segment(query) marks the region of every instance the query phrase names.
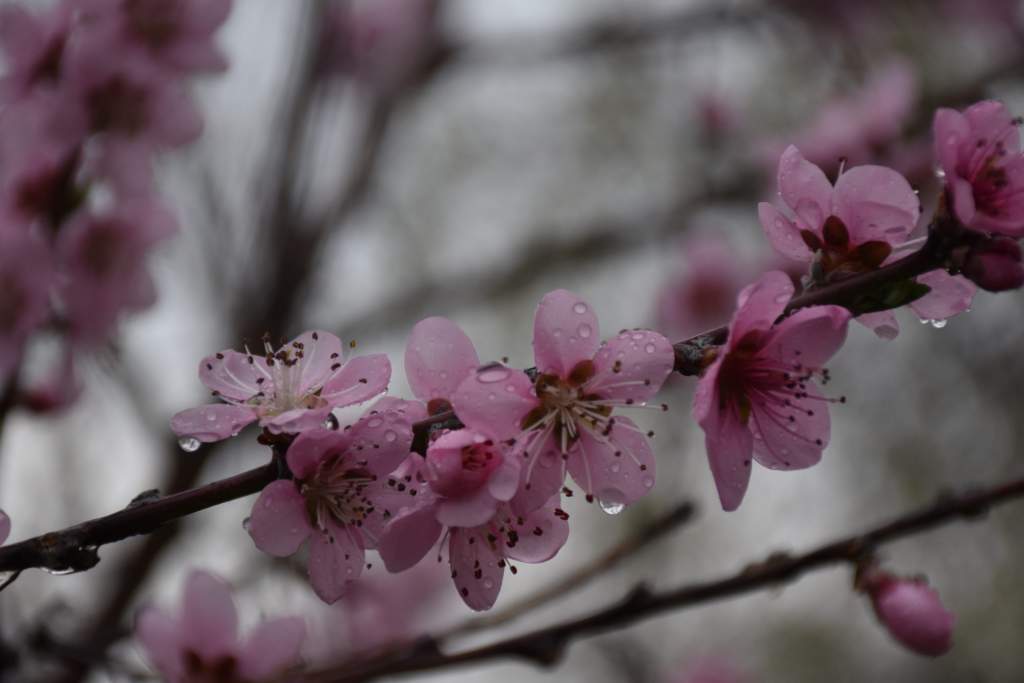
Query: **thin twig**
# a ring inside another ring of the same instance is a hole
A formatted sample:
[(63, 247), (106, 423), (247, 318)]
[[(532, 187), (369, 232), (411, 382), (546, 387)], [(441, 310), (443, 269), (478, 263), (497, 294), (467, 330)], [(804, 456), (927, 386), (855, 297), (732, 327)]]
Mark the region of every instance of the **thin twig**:
[(309, 672), (303, 679), (306, 683), (355, 683), (386, 676), (443, 669), (501, 659), (518, 659), (543, 667), (556, 665), (572, 641), (611, 630), (620, 629), (647, 618), (792, 582), (805, 573), (840, 564), (859, 563), (882, 545), (961, 519), (977, 519), (997, 505), (1024, 497), (1024, 477), (987, 488), (954, 495), (943, 495), (936, 502), (857, 535), (831, 542), (799, 555), (776, 553), (725, 578), (684, 585), (655, 593), (641, 583), (618, 601), (584, 616), (567, 620), (527, 633), (461, 652), (446, 655), (429, 639), (421, 640), (402, 657), (391, 653), (387, 657), (350, 665), (347, 669)]

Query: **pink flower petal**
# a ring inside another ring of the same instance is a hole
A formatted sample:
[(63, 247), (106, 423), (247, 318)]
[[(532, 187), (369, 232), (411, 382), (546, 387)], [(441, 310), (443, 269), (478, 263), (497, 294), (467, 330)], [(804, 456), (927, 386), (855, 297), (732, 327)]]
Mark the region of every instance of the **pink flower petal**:
[(786, 470), (807, 468), (819, 462), (823, 449), (828, 445), (830, 434), (830, 423), (828, 405), (813, 381), (807, 380), (803, 391), (808, 396), (801, 398), (792, 398), (788, 407), (780, 408), (773, 403), (767, 403), (753, 399), (749, 427), (753, 435), (753, 453), (758, 463), (768, 468)]
[(181, 630), (175, 620), (159, 609), (152, 607), (146, 607), (140, 611), (135, 622), (135, 635), (145, 652), (147, 659), (167, 680), (178, 681), (183, 675), (183, 664), (181, 636)]
[(375, 412), (371, 410), (347, 430), (347, 435), (351, 442), (349, 446), (357, 459), (366, 462), (366, 467), (373, 475), (384, 476), (395, 470), (409, 455), (413, 437), (410, 419), (403, 413), (396, 411)]
[(301, 647), (306, 634), (306, 625), (304, 619), (297, 617), (285, 617), (268, 620), (261, 623), (251, 632), (240, 652), (238, 668), (238, 672), (243, 679), (249, 681), (265, 681), (298, 663)]
[(596, 374), (585, 386), (586, 392), (597, 394), (604, 398), (623, 399), (643, 403), (654, 397), (673, 370), (674, 352), (671, 343), (661, 334), (648, 330), (634, 330), (622, 332), (602, 345), (594, 357)]
[(489, 493), (486, 487), (482, 487), (473, 492), (457, 498), (442, 498), (438, 503), (436, 513), (437, 522), (449, 527), (475, 527), (484, 524), (493, 518), (499, 502)]
[(781, 271), (769, 271), (761, 276), (757, 281), (743, 289), (738, 298), (738, 307), (731, 322), (727, 350), (732, 351), (750, 331), (765, 332), (771, 328), (775, 321), (782, 313), (793, 294), (794, 288), (790, 277)]
[(969, 124), (962, 114), (956, 110), (945, 108), (940, 108), (936, 110), (933, 122), (933, 133), (935, 148), (935, 156), (946, 175), (947, 179), (952, 179), (956, 174), (961, 145), (968, 141), (971, 136)]
[(547, 561), (554, 557), (567, 541), (569, 530), (568, 522), (555, 514), (555, 510), (559, 502), (559, 497), (553, 497), (544, 505), (535, 511), (524, 516), (523, 523), (518, 525), (518, 538), (515, 545), (505, 548), (507, 557), (527, 563), (538, 563)]
[(698, 383), (693, 406), (693, 416), (705, 432), (705, 441), (709, 462), (723, 509), (729, 511), (737, 509), (744, 496), (750, 477), (753, 438), (749, 428), (732, 409), (724, 410), (720, 409), (717, 381), (721, 363), (720, 358), (705, 373)]
[(494, 550), (481, 529), (453, 529), (450, 534), (449, 555), (454, 583), (466, 605), (475, 611), (483, 611), (491, 608), (495, 602), (501, 587), (504, 572), (504, 568), (498, 564), (503, 558)]
[(265, 358), (250, 356), (231, 350), (224, 351), (204, 358), (199, 367), (199, 379), (205, 386), (225, 397), (239, 401), (245, 401), (262, 390), (269, 390), (273, 384), (270, 373), (267, 367)]
[(438, 522), (435, 515), (436, 509), (432, 504), (407, 510), (394, 518), (387, 526), (384, 534), (378, 541), (378, 552), (388, 571), (394, 573), (405, 571), (415, 565), (428, 554), (437, 542), (443, 528)]
[(821, 169), (805, 159), (796, 147), (791, 145), (785, 150), (780, 158), (777, 177), (780, 194), (783, 200), (802, 221), (801, 228), (816, 230), (831, 213), (832, 186)]
[[(521, 466), (522, 482), (511, 502), (513, 510), (518, 514), (531, 512), (542, 506), (554, 496), (558, 495), (565, 482), (566, 465), (559, 447), (550, 431), (545, 433), (532, 432), (530, 436), (517, 442), (510, 457), (517, 459)], [(523, 457), (524, 452), (533, 453), (532, 457), (528, 459)], [(542, 438), (544, 442), (541, 446), (535, 440)]]
[(514, 438), (522, 431), (521, 421), (538, 403), (536, 397), (531, 395), (532, 383), (523, 372), (496, 365), (482, 367), (460, 384), (453, 397), (453, 405), (462, 422), (471, 429), (492, 435), (499, 440)]
[(183, 438), (190, 437), (205, 443), (215, 442), (237, 435), (240, 430), (257, 419), (256, 415), (250, 408), (224, 404), (209, 404), (179, 412), (171, 418), (171, 427), (175, 434)]
[(908, 580), (894, 580), (883, 585), (873, 597), (874, 607), (880, 619), (896, 640), (917, 653), (929, 656), (940, 656), (951, 649), (955, 616), (943, 607), (937, 592), (922, 581)]
[(899, 324), (892, 310), (873, 313), (863, 314), (855, 318), (856, 321), (872, 330), (879, 338), (886, 340), (893, 340), (898, 336), (900, 328)]
[(985, 100), (969, 107), (962, 113), (975, 137), (983, 138), (989, 140), (1001, 139), (1008, 153), (1012, 154), (1020, 151), (1020, 144), (1019, 135), (1004, 136), (1007, 130), (1015, 127), (1013, 123), (1013, 118), (1007, 107), (1001, 102), (993, 100)]
[(766, 343), (764, 353), (775, 357), (785, 365), (791, 366), (798, 374), (801, 370), (822, 368), (844, 343), (851, 314), (844, 308), (837, 306), (815, 306), (799, 310), (775, 326), (769, 339)]
[(803, 240), (800, 234), (800, 228), (771, 204), (762, 201), (758, 206), (758, 212), (763, 231), (768, 238), (773, 248), (782, 255), (791, 259), (802, 262), (810, 262), (814, 256)]
[(371, 354), (364, 356), (358, 356), (350, 359), (324, 385), (321, 397), (334, 407), (342, 407), (366, 401), (386, 391), (390, 380), (391, 370), (390, 362), (386, 354)]
[(923, 297), (909, 305), (922, 320), (942, 320), (946, 319), (970, 309), (977, 288), (974, 284), (962, 276), (953, 276), (943, 270), (936, 270), (917, 277), (916, 281), (930, 287), (931, 291)]
[(296, 552), (312, 531), (304, 499), (293, 481), (278, 480), (265, 487), (253, 506), (249, 522), (249, 533), (258, 548), (264, 552), (279, 557), (289, 556)]
[(323, 427), (331, 411), (331, 406), (323, 406), (318, 408), (295, 408), (276, 415), (265, 417), (260, 420), (260, 425), (275, 434), (297, 434)]
[(600, 439), (588, 430), (582, 431), (576, 446), (570, 450), (567, 465), (569, 473), (580, 487), (606, 505), (629, 505), (651, 491), (655, 481), (655, 460), (646, 437), (632, 421), (624, 417), (615, 417), (613, 426), (606, 439)]
[(519, 462), (508, 452), (503, 459), (502, 463), (495, 469), (487, 483), (487, 490), (491, 496), (500, 501), (506, 501), (511, 500), (518, 490), (521, 474), (521, 468)]
[(340, 526), (330, 519), (324, 521), (327, 531), (314, 531), (311, 538), (308, 566), (309, 575), (314, 591), (324, 602), (331, 604), (337, 601), (344, 593), (349, 583), (359, 578), (364, 566), (365, 556), (362, 540), (356, 531), (347, 526)]
[(953, 176), (947, 181), (952, 192), (953, 202), (953, 206), (956, 216), (965, 225), (973, 225), (979, 217), (974, 199), (972, 185), (964, 178)]
[(214, 659), (234, 653), (237, 642), (238, 618), (229, 585), (221, 579), (204, 571), (192, 570), (186, 580), (181, 628), (184, 644), (205, 659)]
[(920, 200), (904, 177), (892, 169), (880, 166), (865, 165), (852, 168), (841, 175), (837, 181), (833, 197), (833, 213), (843, 221), (849, 232), (851, 243), (856, 244), (877, 240), (895, 244), (903, 243), (916, 225), (920, 210)]
[(286, 346), (294, 353), (301, 349), (302, 357), (297, 364), (300, 374), (298, 389), (296, 393), (302, 394), (309, 393), (322, 386), (332, 374), (332, 366), (341, 366), (343, 353), (342, 341), (336, 336), (323, 330), (313, 330), (302, 334)]
[(475, 348), (467, 336), (456, 324), (445, 318), (431, 317), (417, 323), (410, 334), (405, 353), (405, 369), (408, 381), (415, 396), (425, 401), (436, 398), (450, 399), (459, 385), (480, 363)]
[(349, 441), (346, 433), (323, 429), (319, 429), (301, 433), (288, 448), (286, 455), (287, 464), (297, 480), (304, 480), (313, 475), (322, 460), (330, 453), (341, 453), (347, 448)]
[(564, 378), (581, 361), (592, 359), (600, 342), (598, 320), (590, 306), (576, 295), (566, 290), (555, 290), (545, 295), (539, 303), (534, 320), (533, 346), (537, 370), (543, 374), (554, 374)]

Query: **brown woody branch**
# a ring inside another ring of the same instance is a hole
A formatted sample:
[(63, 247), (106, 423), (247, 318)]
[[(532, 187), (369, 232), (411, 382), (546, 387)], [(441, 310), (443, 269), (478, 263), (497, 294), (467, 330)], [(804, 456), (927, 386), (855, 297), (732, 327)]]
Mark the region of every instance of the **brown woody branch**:
[(623, 628), (638, 621), (662, 614), (781, 585), (795, 580), (805, 573), (840, 564), (856, 564), (865, 560), (880, 546), (961, 519), (978, 519), (994, 506), (1024, 497), (1024, 477), (1004, 483), (955, 495), (942, 495), (932, 504), (859, 534), (828, 543), (802, 554), (775, 553), (724, 578), (679, 586), (675, 588), (656, 592), (641, 583), (616, 602), (589, 614), (480, 647), (450, 654), (442, 653), (433, 639), (423, 639), (400, 656), (394, 653), (345, 668), (308, 672), (303, 679), (306, 683), (356, 683), (386, 676), (435, 670), (502, 659), (519, 659), (545, 668), (556, 664), (572, 641), (604, 632)]

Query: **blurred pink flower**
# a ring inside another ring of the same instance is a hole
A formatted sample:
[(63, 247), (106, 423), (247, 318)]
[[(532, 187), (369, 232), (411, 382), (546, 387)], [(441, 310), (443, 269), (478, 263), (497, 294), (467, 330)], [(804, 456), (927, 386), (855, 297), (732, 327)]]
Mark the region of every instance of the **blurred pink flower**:
[(177, 223), (165, 207), (150, 198), (122, 202), (103, 214), (78, 213), (60, 232), (56, 247), (61, 273), (60, 295), (73, 339), (79, 345), (94, 346), (105, 341), (113, 330), (120, 314), (125, 311), (136, 311), (149, 307), (156, 299), (155, 288), (146, 268), (146, 256), (157, 243), (172, 236), (177, 230)]
[(131, 58), (147, 56), (159, 64), (181, 71), (221, 71), (227, 67), (227, 60), (213, 41), (213, 35), (227, 19), (232, 6), (232, 0), (71, 0), (73, 4), (86, 16), (88, 29), (94, 38), (109, 45), (129, 45), (141, 48), (144, 52)]
[(453, 399), (457, 414), (467, 427), (499, 440), (514, 440), (515, 455), (523, 457), (523, 485), (513, 501), (513, 508), (524, 511), (535, 510), (561, 491), (566, 469), (591, 500), (596, 496), (606, 509), (620, 510), (649, 492), (654, 486), (655, 460), (645, 435), (630, 419), (611, 415), (615, 407), (642, 406), (656, 394), (674, 367), (674, 351), (665, 336), (649, 330), (624, 331), (607, 342), (600, 342), (598, 321), (590, 306), (577, 296), (563, 289), (544, 295), (535, 314), (533, 342), (537, 375), (533, 382), (525, 373), (499, 365), (483, 366), (461, 383)]
[(264, 356), (227, 350), (206, 357), (199, 365), (199, 378), (223, 403), (206, 405), (180, 412), (171, 419), (171, 426), (176, 434), (203, 442), (219, 441), (234, 435), (245, 426), (255, 421), (273, 433), (297, 433), (321, 428), (333, 409), (364, 402), (386, 391), (391, 371), (389, 359), (383, 353), (345, 359), (340, 338), (326, 331), (309, 331), (275, 351), (266, 341)]
[(740, 505), (748, 484), (751, 470), (751, 457), (770, 469), (802, 469), (816, 464), (829, 440), (830, 426), (827, 399), (820, 394), (815, 378), (828, 382), (828, 373), (823, 364), (843, 345), (850, 314), (839, 306), (817, 306), (799, 310), (778, 324), (773, 323), (782, 313), (794, 290), (791, 281), (783, 272), (769, 272), (740, 293), (736, 312), (730, 324), (728, 341), (699, 380), (693, 404), (693, 417), (704, 430), (709, 461), (724, 510), (734, 510)]
[(1022, 250), (1017, 240), (1000, 236), (979, 247), (972, 248), (968, 254), (963, 269), (963, 274), (976, 284), (986, 290), (995, 292), (1021, 288), (1024, 284), (1024, 264), (1022, 264)]
[(46, 246), (29, 234), (27, 228), (18, 221), (5, 218), (0, 214), (0, 385), (4, 384), (10, 374), (20, 362), (24, 346), (30, 334), (48, 319), (49, 313), (49, 294), (54, 278), (51, 254)]
[(136, 618), (135, 635), (151, 663), (169, 683), (208, 683), (212, 681), (231, 681), (239, 683), (261, 683), (281, 674), (298, 663), (299, 653), (306, 631), (305, 621), (298, 617), (283, 617), (264, 621), (251, 631), (244, 641), (239, 640), (237, 614), (229, 586), (222, 580), (204, 571), (194, 570), (187, 577), (180, 615), (171, 615), (155, 607), (144, 608)]
[(657, 299), (657, 316), (659, 329), (674, 339), (687, 338), (718, 326), (731, 314), (737, 294), (755, 273), (739, 256), (725, 238), (713, 235), (695, 237), (685, 241), (680, 250), (683, 267), (675, 271), (659, 292)]
[(5, 57), (6, 70), (0, 80), (0, 105), (10, 104), (27, 97), (38, 87), (54, 88), (58, 82), (61, 74), (63, 52), (69, 35), (71, 12), (65, 3), (59, 3), (41, 12), (30, 12), (20, 5), (11, 4), (0, 7), (0, 47)]
[(1015, 237), (1024, 237), (1024, 157), (1021, 153), (1019, 126), (1021, 120), (1012, 118), (1004, 104), (994, 101), (985, 101), (972, 105), (963, 112), (942, 108), (936, 112), (933, 129), (936, 157), (943, 171), (957, 217), (969, 228)]
[[(833, 187), (821, 169), (805, 159), (795, 146), (789, 146), (780, 159), (778, 171), (779, 194), (790, 216), (765, 201), (759, 204), (759, 215), (763, 230), (776, 250), (790, 259), (813, 264), (812, 273), (824, 283), (874, 269), (897, 258), (918, 220), (920, 209), (918, 197), (904, 178), (892, 169), (871, 165), (857, 166), (842, 173)], [(918, 282), (928, 285), (932, 291), (909, 305), (923, 320), (942, 320), (968, 310), (976, 288), (967, 279), (938, 270), (916, 278)], [(898, 332), (898, 324), (891, 310), (858, 317), (858, 321), (870, 327), (881, 337), (892, 339)]]
[(360, 577), (365, 559), (365, 549), (376, 547), (387, 520), (412, 503), (416, 488), (409, 489), (402, 480), (388, 477), (409, 454), (412, 440), (411, 421), (402, 410), (390, 409), (384, 411), (370, 410), (354, 424), (341, 431), (321, 429), (302, 433), (289, 447), (285, 458), (295, 480), (279, 480), (265, 487), (252, 508), (249, 531), (258, 549), (275, 556), (290, 556), (306, 541), (310, 540), (308, 568), (311, 583), (317, 595), (325, 602), (332, 603), (342, 597), (348, 583)]
[(905, 579), (874, 569), (864, 580), (865, 589), (870, 596), (877, 617), (896, 640), (913, 651), (923, 655), (935, 657), (943, 654), (951, 649), (955, 616), (944, 608), (936, 591), (922, 579)]

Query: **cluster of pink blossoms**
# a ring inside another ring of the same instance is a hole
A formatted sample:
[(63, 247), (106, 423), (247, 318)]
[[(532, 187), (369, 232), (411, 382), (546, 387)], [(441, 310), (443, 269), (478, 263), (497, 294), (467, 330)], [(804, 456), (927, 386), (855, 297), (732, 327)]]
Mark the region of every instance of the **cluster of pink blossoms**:
[(0, 75), (0, 384), (18, 364), (30, 335), (46, 324), (67, 334), (67, 353), (58, 373), (63, 392), (45, 392), (45, 382), (27, 404), (50, 408), (59, 394), (66, 396), (72, 349), (91, 349), (108, 339), (121, 313), (149, 307), (156, 295), (144, 259), (153, 247), (176, 232), (176, 221), (154, 193), (151, 158), (158, 152), (190, 143), (199, 136), (203, 124), (185, 89), (185, 80), (194, 74), (223, 70), (227, 64), (212, 38), (230, 10), (231, 0), (65, 0), (45, 9), (32, 12), (16, 4), (0, 7), (0, 44), (8, 70)]

